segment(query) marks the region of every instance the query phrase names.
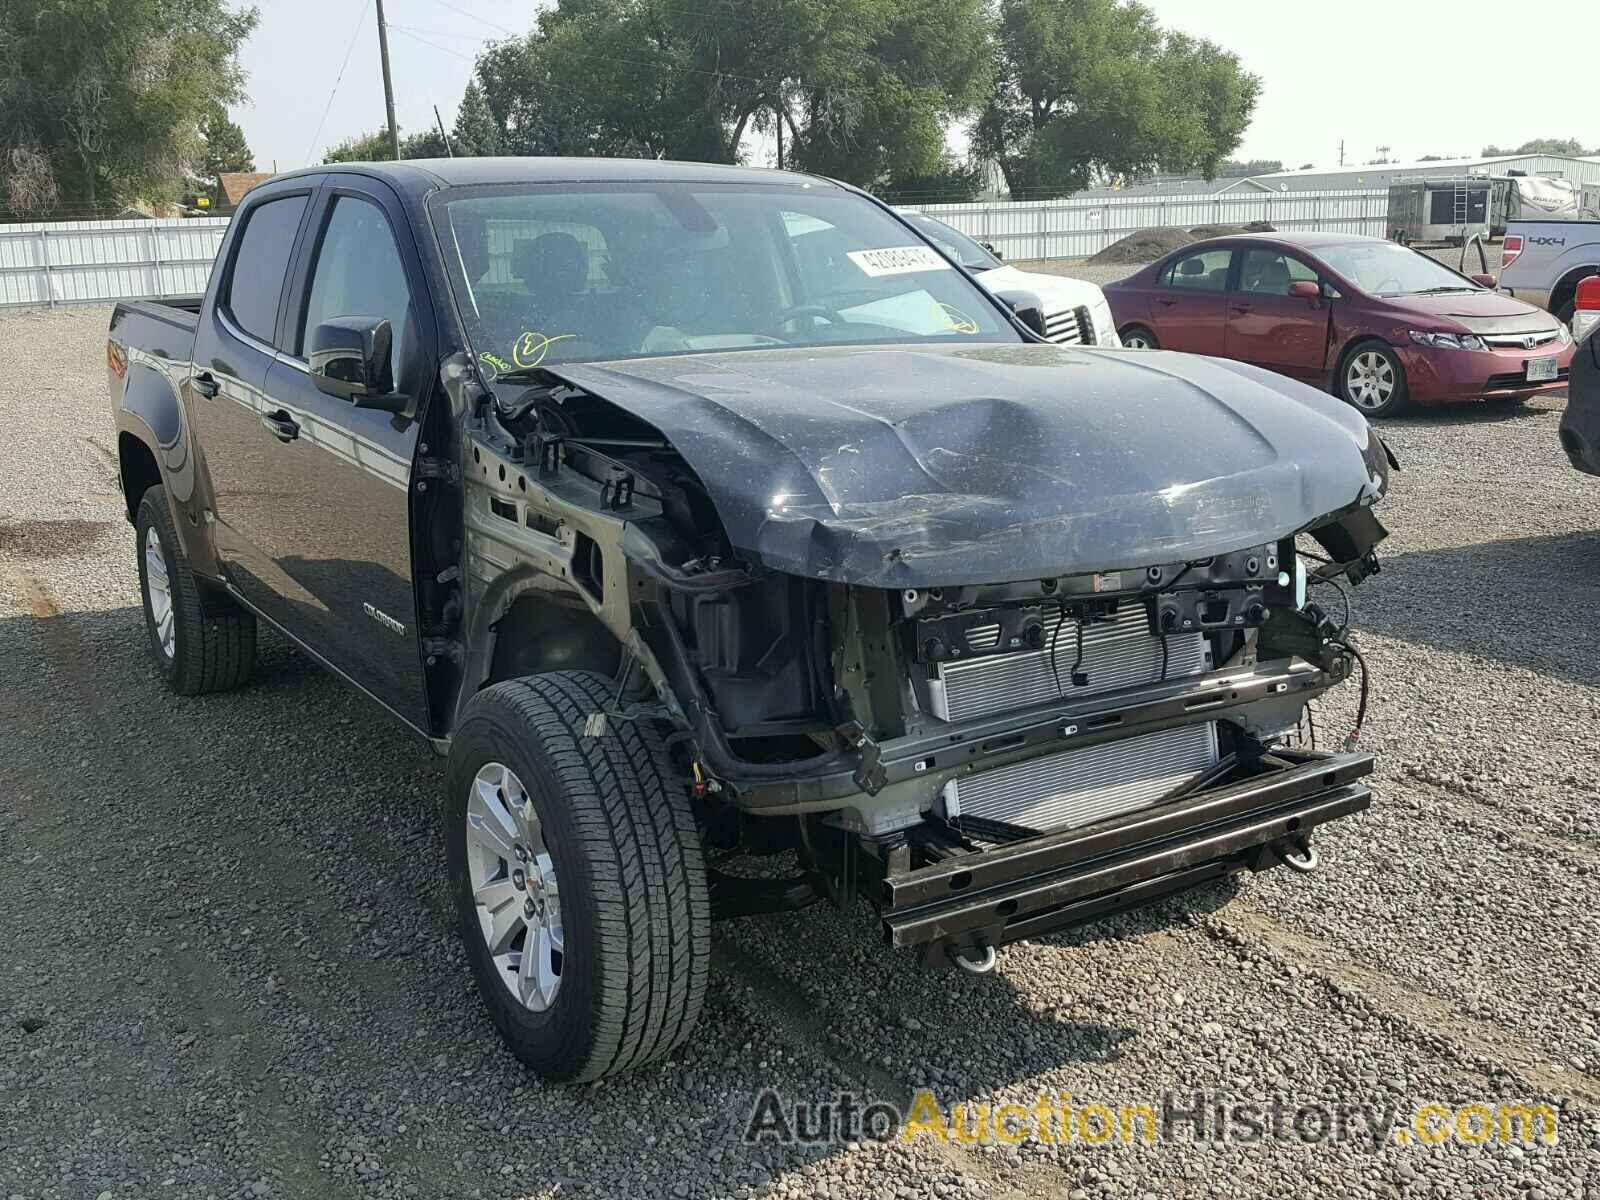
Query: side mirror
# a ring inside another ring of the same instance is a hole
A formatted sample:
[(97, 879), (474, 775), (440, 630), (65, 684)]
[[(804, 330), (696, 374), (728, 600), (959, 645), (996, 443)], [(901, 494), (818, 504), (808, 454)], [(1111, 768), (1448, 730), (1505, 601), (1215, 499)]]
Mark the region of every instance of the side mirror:
[(1289, 297), (1310, 300), (1318, 300), (1322, 295), (1322, 291), (1320, 286), (1317, 282), (1308, 280), (1300, 280), (1289, 283), (1287, 294)]
[(995, 292), (996, 297), (1011, 310), (1020, 322), (1041, 336), (1045, 337), (1045, 317), (1042, 300), (1034, 293), (1022, 291)]
[(1498, 280), (1495, 275), (1486, 273), (1475, 274), (1470, 277), (1474, 282), (1487, 289), (1495, 291), (1498, 287)]
[(1004, 255), (990, 242), (985, 241), (979, 243), (982, 247), (997, 259), (1004, 261)]
[(364, 316), (339, 316), (320, 324), (312, 331), (309, 347), (309, 370), (316, 387), (324, 393), (353, 403), (354, 407), (399, 412), (407, 406), (408, 398), (395, 393), (392, 366), (393, 331), (388, 319)]

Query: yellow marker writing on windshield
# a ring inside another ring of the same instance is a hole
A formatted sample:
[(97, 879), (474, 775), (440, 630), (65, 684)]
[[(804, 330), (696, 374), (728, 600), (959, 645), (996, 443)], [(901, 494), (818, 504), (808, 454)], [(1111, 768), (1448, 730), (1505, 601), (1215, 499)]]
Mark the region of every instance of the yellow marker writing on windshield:
[(518, 368), (527, 369), (539, 366), (548, 354), (550, 346), (557, 342), (575, 337), (576, 335), (559, 335), (552, 337), (530, 331), (522, 334), (517, 340), (512, 352), (513, 361)]
[(975, 320), (951, 305), (941, 303), (939, 307), (950, 322), (950, 329), (954, 332), (965, 334), (976, 334), (980, 332), (980, 328)]

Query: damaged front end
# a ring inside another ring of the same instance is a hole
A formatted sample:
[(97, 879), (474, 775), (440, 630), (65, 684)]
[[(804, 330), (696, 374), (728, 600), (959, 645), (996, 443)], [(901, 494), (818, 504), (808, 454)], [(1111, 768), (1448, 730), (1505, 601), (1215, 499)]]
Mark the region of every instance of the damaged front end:
[[(1370, 755), (1314, 750), (1300, 734), (1307, 703), (1365, 667), (1344, 630), (1308, 590), (1371, 575), (1384, 530), (1371, 509), (1388, 485), (1387, 453), (1359, 417), (1213, 363), (1163, 383), (1168, 421), (1199, 415), (1225, 429), (1203, 474), (1180, 461), (1194, 428), (1141, 435), (1123, 412), (1119, 447), (1103, 414), (1060, 401), (1062, 372), (1082, 365), (1042, 346), (1019, 355), (913, 356), (912, 375), (949, 367), (943, 401), (883, 399), (868, 412), (859, 377), (887, 354), (764, 356), (784, 383), (715, 359), (592, 365), (530, 375), (496, 399), (456, 381), (467, 416), (461, 454), (469, 631), (460, 696), (507, 674), (581, 666), (617, 680), (617, 703), (594, 720), (663, 720), (713, 846), (796, 850), (804, 873), (771, 881), (713, 874), (713, 903), (726, 915), (795, 907), (821, 897), (874, 904), (890, 944), (922, 946), (926, 962), (984, 963), (997, 946), (1155, 900), (1236, 871), (1309, 861), (1315, 827), (1367, 807)], [(760, 407), (758, 394), (815, 397), (833, 386), (835, 401)], [(1066, 380), (1095, 391), (1106, 375)]]

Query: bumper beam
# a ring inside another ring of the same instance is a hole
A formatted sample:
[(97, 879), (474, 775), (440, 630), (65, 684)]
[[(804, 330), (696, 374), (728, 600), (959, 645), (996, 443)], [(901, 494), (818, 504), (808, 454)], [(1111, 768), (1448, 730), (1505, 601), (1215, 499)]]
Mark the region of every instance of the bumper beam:
[(1262, 761), (1268, 770), (1242, 780), (1094, 824), (1005, 845), (882, 878), (880, 913), (891, 946), (927, 945), (935, 962), (945, 946), (997, 946), (1143, 905), (1242, 869), (1262, 869), (1277, 860), (1269, 847), (1286, 839), (1303, 840), (1317, 826), (1368, 808), (1372, 793), (1360, 780), (1373, 770), (1372, 755), (1282, 751)]

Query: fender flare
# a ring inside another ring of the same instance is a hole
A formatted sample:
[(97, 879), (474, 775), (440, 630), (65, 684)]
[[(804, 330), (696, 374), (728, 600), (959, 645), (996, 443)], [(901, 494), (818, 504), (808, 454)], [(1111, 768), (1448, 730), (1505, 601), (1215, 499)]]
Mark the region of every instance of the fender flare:
[[(166, 488), (171, 520), (193, 569), (202, 577), (219, 578), (219, 566), (207, 516), (212, 511), (210, 482), (195, 452), (195, 443), (188, 428), (183, 407), (169, 376), (157, 367), (135, 360), (129, 364), (125, 386), (116, 408), (120, 468), (124, 436), (140, 444), (154, 459), (161, 484)], [(138, 497), (127, 493), (128, 483), (123, 481), (130, 519), (136, 519)]]

